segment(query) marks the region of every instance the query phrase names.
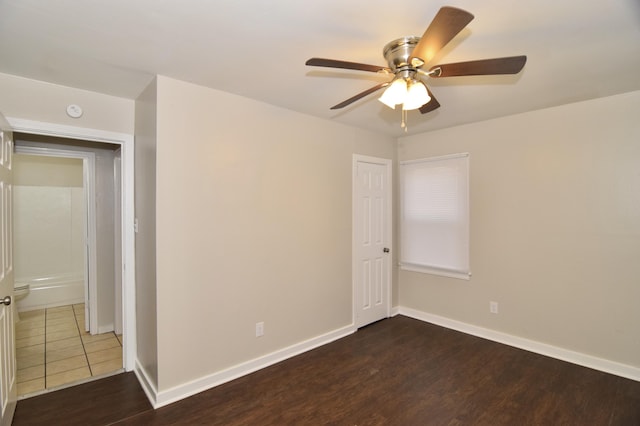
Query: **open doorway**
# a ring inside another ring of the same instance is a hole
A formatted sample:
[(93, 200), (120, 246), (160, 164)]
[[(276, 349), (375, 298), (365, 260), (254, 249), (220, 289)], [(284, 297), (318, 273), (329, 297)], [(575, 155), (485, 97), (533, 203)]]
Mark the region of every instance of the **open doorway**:
[(122, 346), (122, 225), (120, 164), (121, 146), (117, 144), (101, 143), (47, 136), (15, 133), (14, 192), (14, 242), (16, 269), (16, 288), (26, 294), (17, 301), (18, 312), (22, 319), (17, 325), (18, 394), (23, 396), (118, 371), (123, 367)]

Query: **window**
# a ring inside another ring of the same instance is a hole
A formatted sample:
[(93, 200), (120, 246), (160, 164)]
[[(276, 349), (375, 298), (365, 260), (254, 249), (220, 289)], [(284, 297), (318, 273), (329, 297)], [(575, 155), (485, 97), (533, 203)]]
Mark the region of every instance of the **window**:
[(401, 251), (400, 256), (400, 268), (408, 270), (430, 273), (464, 279), (469, 279), (469, 194), (468, 187), (469, 153), (400, 162), (401, 227), (400, 238)]

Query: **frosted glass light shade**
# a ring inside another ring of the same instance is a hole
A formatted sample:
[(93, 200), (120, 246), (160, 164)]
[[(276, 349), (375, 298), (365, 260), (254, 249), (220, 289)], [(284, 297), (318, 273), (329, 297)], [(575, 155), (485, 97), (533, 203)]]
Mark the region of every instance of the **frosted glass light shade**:
[(421, 82), (417, 81), (413, 81), (409, 86), (405, 99), (403, 103), (403, 110), (413, 110), (418, 108), (427, 103), (431, 100), (425, 85)]
[(408, 94), (406, 81), (402, 78), (398, 78), (392, 82), (390, 86), (385, 90), (379, 100), (390, 108), (395, 109), (395, 105), (402, 104), (405, 100)]

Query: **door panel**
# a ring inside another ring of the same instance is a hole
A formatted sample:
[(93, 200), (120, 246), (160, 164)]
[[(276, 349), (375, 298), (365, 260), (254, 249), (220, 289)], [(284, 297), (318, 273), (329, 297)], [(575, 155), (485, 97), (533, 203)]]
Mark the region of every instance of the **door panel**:
[(12, 184), (11, 165), (13, 149), (12, 133), (3, 117), (0, 114), (0, 246), (2, 252), (0, 258), (0, 301), (7, 297), (11, 297), (11, 304), (0, 303), (0, 425), (10, 425), (12, 420), (17, 398), (14, 322), (13, 287), (12, 230)]
[(390, 256), (384, 249), (390, 247), (391, 232), (390, 201), (391, 196), (390, 179), (390, 160), (373, 159), (356, 156), (354, 160), (354, 218), (354, 306), (356, 327), (360, 327), (389, 316), (390, 308)]

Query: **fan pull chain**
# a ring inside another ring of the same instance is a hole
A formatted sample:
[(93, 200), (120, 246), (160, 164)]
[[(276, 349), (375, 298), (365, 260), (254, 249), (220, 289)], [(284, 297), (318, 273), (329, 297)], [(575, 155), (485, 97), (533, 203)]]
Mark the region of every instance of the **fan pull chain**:
[(401, 128), (403, 128), (406, 133), (408, 131), (407, 120), (407, 110), (402, 109), (401, 112), (402, 115), (400, 116), (402, 117), (401, 122)]

